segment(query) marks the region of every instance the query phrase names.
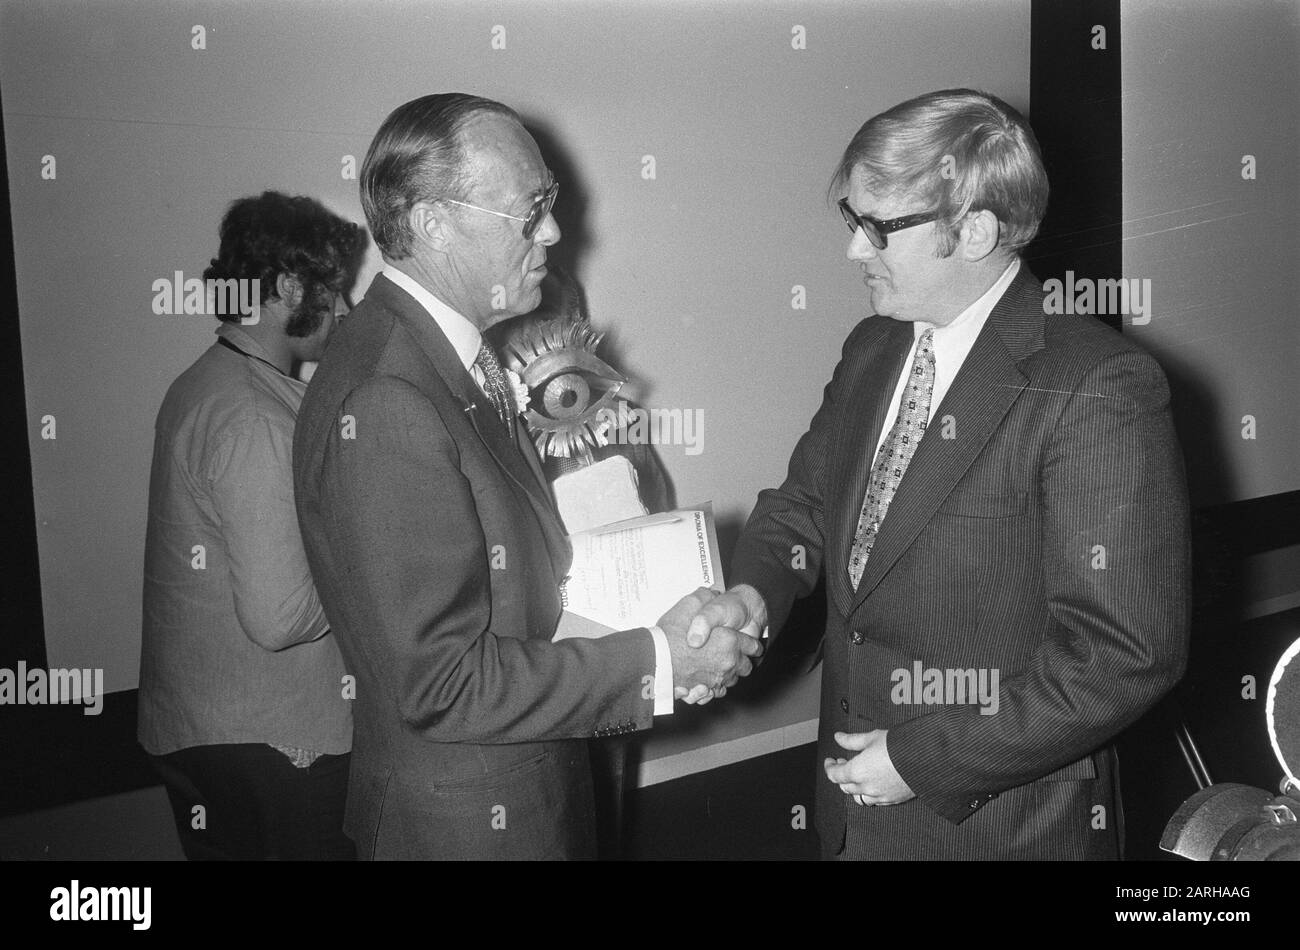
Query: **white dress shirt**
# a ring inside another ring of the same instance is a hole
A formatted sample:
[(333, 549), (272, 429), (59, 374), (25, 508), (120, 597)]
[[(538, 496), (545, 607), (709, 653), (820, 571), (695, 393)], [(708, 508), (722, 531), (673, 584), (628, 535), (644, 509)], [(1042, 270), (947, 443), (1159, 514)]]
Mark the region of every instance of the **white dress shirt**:
[[(431, 293), (414, 279), (390, 263), (385, 262), (381, 274), (412, 296), (433, 319), (450, 342), (462, 364), (486, 395), (484, 374), (476, 364), (482, 341), (482, 333), (474, 324)], [(655, 625), (649, 628), (654, 645), (656, 664), (654, 690), (654, 716), (673, 713), (674, 685), (670, 651), (665, 633)]]
[(474, 324), (438, 298), (411, 277), (390, 263), (384, 263), (381, 274), (412, 296), (434, 320), (452, 345), (463, 366), (469, 371), (477, 359), (482, 341), (482, 334)]
[(934, 420), (945, 396), (993, 309), (1021, 268), (1018, 258), (1011, 262), (991, 287), (945, 327), (917, 321), (913, 324), (914, 342), (901, 371), (872, 458), (876, 459), (894, 423), (903, 392), (909, 377), (908, 368), (914, 359), (917, 342), (926, 330), (933, 330), (932, 340), (935, 362), (935, 377), (930, 410), (930, 422)]

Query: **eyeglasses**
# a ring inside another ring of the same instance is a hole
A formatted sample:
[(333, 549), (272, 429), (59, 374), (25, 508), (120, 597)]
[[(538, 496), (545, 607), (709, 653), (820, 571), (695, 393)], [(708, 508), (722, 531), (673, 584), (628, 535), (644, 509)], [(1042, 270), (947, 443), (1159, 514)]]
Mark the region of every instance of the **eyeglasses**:
[(894, 232), (936, 220), (940, 217), (940, 211), (935, 211), (903, 216), (885, 220), (855, 213), (846, 197), (839, 200), (838, 205), (850, 231), (855, 233), (860, 227), (873, 246), (882, 250), (887, 247), (887, 236)]
[(466, 207), (499, 217), (523, 222), (523, 236), (525, 240), (531, 239), (540, 225), (551, 212), (558, 193), (558, 182), (553, 179), (546, 191), (534, 198), (533, 202), (526, 216), (521, 217), (485, 208), (465, 202), (449, 198), (441, 199), (450, 203)]

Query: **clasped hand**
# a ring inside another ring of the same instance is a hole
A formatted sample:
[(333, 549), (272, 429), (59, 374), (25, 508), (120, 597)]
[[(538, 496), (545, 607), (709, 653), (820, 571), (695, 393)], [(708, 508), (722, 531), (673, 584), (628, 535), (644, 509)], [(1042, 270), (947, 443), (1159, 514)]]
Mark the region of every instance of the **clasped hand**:
[(767, 624), (766, 605), (758, 591), (749, 585), (738, 585), (722, 595), (703, 587), (677, 603), (659, 622), (667, 637), (672, 655), (675, 697), (691, 704), (703, 704), (726, 693), (727, 689), (752, 670), (751, 658), (761, 655)]
[(834, 739), (842, 748), (857, 754), (850, 758), (838, 757), (825, 759), (823, 765), (827, 778), (861, 806), (898, 804), (914, 798), (915, 794), (894, 767), (887, 748), (887, 730), (875, 730), (867, 733), (834, 733)]

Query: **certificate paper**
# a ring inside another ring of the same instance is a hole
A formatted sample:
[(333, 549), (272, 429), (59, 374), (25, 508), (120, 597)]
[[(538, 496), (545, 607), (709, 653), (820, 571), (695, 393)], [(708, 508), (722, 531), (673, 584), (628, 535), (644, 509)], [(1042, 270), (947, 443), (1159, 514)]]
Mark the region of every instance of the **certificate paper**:
[(682, 597), (701, 586), (722, 589), (723, 583), (711, 505), (636, 518), (571, 535), (574, 562), (560, 590), (565, 612), (554, 639), (576, 636), (601, 636), (608, 632), (651, 626)]

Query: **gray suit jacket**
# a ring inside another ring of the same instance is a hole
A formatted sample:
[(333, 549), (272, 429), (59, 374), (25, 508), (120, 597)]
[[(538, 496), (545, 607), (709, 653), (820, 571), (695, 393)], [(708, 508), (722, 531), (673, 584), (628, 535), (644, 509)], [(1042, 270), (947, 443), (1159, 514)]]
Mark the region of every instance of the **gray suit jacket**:
[(295, 491), (305, 548), (324, 608), (355, 684), (353, 752), (345, 828), (363, 857), (546, 858), (591, 856), (594, 848), (586, 738), (648, 727), (653, 715), (654, 647), (647, 630), (628, 631), (597, 640), (551, 641), (561, 610), (557, 587), (569, 567), (570, 553), (532, 446), (518, 429), (507, 432), (431, 317), (404, 291), (380, 275), (330, 344), (302, 402), (294, 445)]
[[(762, 493), (739, 542), (730, 580), (751, 583), (767, 597), (775, 630), (825, 571), (829, 620), (825, 632), (819, 757), (848, 755), (831, 735), (888, 729), (888, 754), (918, 798), (888, 807), (860, 807), (818, 772), (816, 822), (826, 854), (873, 858), (1075, 858), (1115, 856), (1117, 825), (1107, 744), (1173, 686), (1184, 670), (1189, 618), (1188, 515), (1182, 461), (1171, 423), (1167, 383), (1155, 360), (1092, 317), (1044, 316), (1041, 284), (1023, 267), (992, 313), (927, 430), (886, 516), (856, 593), (846, 571), (875, 446), (913, 338), (911, 325), (878, 316), (865, 320), (850, 334), (819, 411), (795, 449), (784, 485)], [(902, 703), (900, 669), (912, 680), (919, 661), (921, 669), (996, 671), (1000, 687), (996, 714), (986, 715), (972, 702)]]

